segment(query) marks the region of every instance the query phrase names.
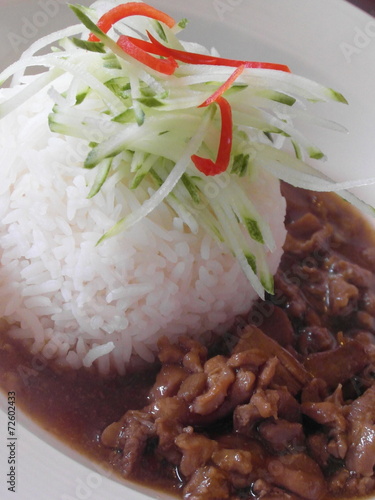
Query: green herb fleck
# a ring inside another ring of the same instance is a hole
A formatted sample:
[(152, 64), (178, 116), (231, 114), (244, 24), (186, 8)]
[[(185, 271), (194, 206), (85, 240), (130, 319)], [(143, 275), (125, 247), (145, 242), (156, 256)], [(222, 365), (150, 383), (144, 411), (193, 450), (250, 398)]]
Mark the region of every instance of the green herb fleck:
[(249, 234), (253, 240), (254, 240), (262, 244), (264, 244), (264, 239), (262, 233), (256, 220), (252, 219), (248, 217), (244, 217), (244, 222)]
[(245, 154), (247, 155), (241, 153), (235, 156), (233, 162), (231, 173), (237, 174), (240, 178), (246, 175), (248, 169), (249, 163), (249, 154)]
[(156, 31), (159, 36), (164, 42), (168, 42), (168, 40), (163, 27), (160, 23), (161, 22), (157, 21), (155, 22), (156, 26)]
[(268, 273), (269, 274), (263, 275), (260, 279), (260, 281), (265, 291), (272, 295), (274, 294), (274, 280), (272, 275)]
[(146, 106), (151, 108), (155, 107), (159, 107), (164, 106), (164, 103), (161, 101), (153, 97), (144, 97), (142, 98), (138, 98), (137, 101)]
[(197, 187), (194, 183), (189, 175), (185, 173), (186, 174), (183, 174), (181, 178), (182, 182), (189, 193), (194, 203), (199, 204), (201, 200), (200, 201), (199, 191)]
[(178, 25), (181, 29), (185, 29), (188, 23), (189, 22), (187, 18), (184, 18), (179, 21)]
[(75, 37), (71, 37), (73, 38), (71, 39), (75, 46), (91, 52), (104, 53), (106, 53), (104, 44), (100, 42), (91, 42), (84, 40), (79, 39)]
[(134, 122), (136, 121), (134, 109), (130, 108), (124, 112), (118, 115), (112, 119), (113, 122), (125, 124), (125, 123)]
[(253, 272), (256, 274), (257, 270), (256, 259), (255, 255), (254, 255), (250, 253), (246, 253), (245, 256), (246, 259)]

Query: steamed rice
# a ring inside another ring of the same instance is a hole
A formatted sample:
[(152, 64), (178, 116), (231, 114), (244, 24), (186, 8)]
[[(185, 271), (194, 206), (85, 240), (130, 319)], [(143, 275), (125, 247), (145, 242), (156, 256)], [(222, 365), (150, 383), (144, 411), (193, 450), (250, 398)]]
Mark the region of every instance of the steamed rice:
[[(140, 188), (131, 192), (121, 180), (121, 171), (117, 170), (93, 199), (86, 199), (96, 172), (81, 168), (88, 151), (84, 141), (51, 133), (48, 126), (48, 116), (53, 104), (44, 91), (0, 122), (0, 140), (2, 155), (2, 182), (0, 188), (0, 241), (1, 257), (0, 280), (0, 314), (11, 326), (10, 335), (24, 340), (33, 352), (75, 369), (94, 365), (103, 375), (113, 369), (123, 374), (132, 356), (137, 355), (147, 361), (153, 361), (157, 339), (163, 335), (200, 334), (208, 330), (224, 331), (237, 315), (247, 312), (256, 295), (235, 258), (223, 247), (202, 231), (192, 235), (166, 204), (162, 205), (148, 217), (129, 230), (96, 246), (98, 239), (121, 217), (138, 207), (149, 195)], [(270, 225), (276, 241), (277, 250), (268, 256), (271, 273), (275, 272), (278, 266), (286, 233), (284, 228), (285, 202), (280, 193), (278, 180), (264, 173), (258, 173), (249, 186), (249, 193), (261, 214)], [(213, 180), (213, 193), (220, 195), (220, 186)], [(9, 96), (13, 90), (2, 90), (2, 96)]]

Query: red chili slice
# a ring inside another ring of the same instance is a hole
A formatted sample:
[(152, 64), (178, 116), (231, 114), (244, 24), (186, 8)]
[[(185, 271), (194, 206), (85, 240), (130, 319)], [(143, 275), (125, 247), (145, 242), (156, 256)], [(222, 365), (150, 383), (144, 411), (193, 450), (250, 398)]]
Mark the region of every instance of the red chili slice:
[(205, 107), (213, 103), (213, 102), (217, 102), (219, 98), (223, 95), (223, 93), (231, 87), (234, 82), (240, 75), (244, 70), (246, 65), (242, 64), (244, 65), (239, 66), (225, 82), (207, 99), (198, 107)]
[[(111, 9), (100, 18), (97, 25), (103, 32), (107, 33), (110, 28), (117, 22), (120, 20), (130, 16), (139, 15), (145, 16), (162, 22), (171, 28), (175, 25), (175, 20), (165, 13), (147, 4), (135, 2), (131, 2), (119, 5)], [(89, 41), (99, 42), (99, 40), (92, 32), (89, 37)]]
[(230, 160), (233, 137), (233, 131), (232, 112), (230, 104), (226, 99), (220, 96), (216, 101), (219, 106), (221, 114), (221, 132), (217, 158), (215, 162), (209, 159), (194, 155), (191, 158), (197, 169), (207, 176), (212, 176), (220, 174), (227, 170)]
[(118, 40), (117, 43), (122, 50), (129, 55), (138, 61), (159, 72), (164, 74), (169, 75), (173, 74), (178, 65), (172, 56), (165, 59), (159, 59), (154, 57), (145, 51), (141, 48), (135, 45), (130, 37), (123, 35), (121, 35)]
[[(182, 62), (191, 64), (214, 65), (220, 65), (232, 67), (236, 67), (244, 65), (245, 68), (255, 68), (279, 70), (279, 71), (290, 72), (290, 70), (288, 66), (280, 64), (263, 62), (235, 60), (223, 58), (202, 54), (198, 54), (186, 51), (174, 49), (167, 47), (158, 41), (151, 33), (147, 32), (152, 44), (155, 46), (155, 54), (166, 57), (170, 56)], [(142, 45), (145, 41), (141, 41)], [(152, 50), (146, 49), (150, 52)]]

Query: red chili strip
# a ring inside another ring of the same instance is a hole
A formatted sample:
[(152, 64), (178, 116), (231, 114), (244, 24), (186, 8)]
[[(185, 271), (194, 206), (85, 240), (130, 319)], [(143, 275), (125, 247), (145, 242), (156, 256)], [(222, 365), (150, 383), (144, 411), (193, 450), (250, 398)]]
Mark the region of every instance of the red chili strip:
[(232, 74), (214, 93), (205, 101), (199, 106), (197, 107), (205, 107), (217, 101), (224, 93), (227, 90), (231, 87), (234, 82), (241, 74), (244, 70), (245, 69), (245, 65), (244, 64), (236, 68), (236, 69)]
[[(103, 32), (107, 33), (110, 28), (117, 22), (120, 20), (130, 16), (139, 15), (145, 16), (162, 22), (171, 28), (175, 25), (175, 20), (165, 13), (147, 4), (135, 2), (131, 2), (119, 5), (111, 9), (100, 18), (97, 25)], [(89, 37), (89, 41), (99, 42), (99, 40), (92, 32)]]
[(226, 171), (229, 165), (231, 153), (233, 137), (233, 132), (232, 111), (229, 102), (221, 96), (215, 101), (219, 106), (221, 114), (221, 132), (217, 158), (215, 162), (209, 159), (194, 155), (191, 158), (197, 169), (207, 176), (212, 176), (217, 175)]
[(186, 51), (174, 49), (167, 47), (158, 41), (151, 33), (147, 32), (152, 44), (155, 46), (155, 54), (166, 57), (170, 56), (182, 62), (191, 64), (214, 65), (220, 65), (232, 67), (236, 67), (244, 65), (245, 68), (256, 68), (277, 70), (287, 72), (291, 72), (288, 66), (280, 64), (263, 62), (236, 60), (223, 58), (202, 54), (198, 54)]
[(148, 41), (138, 38), (130, 36), (128, 36), (128, 38), (133, 44), (147, 52), (151, 54), (162, 56), (162, 55), (158, 49), (154, 46), (154, 44)]
[(164, 74), (169, 75), (173, 74), (178, 65), (172, 56), (165, 59), (159, 59), (154, 57), (144, 50), (134, 44), (130, 37), (123, 35), (121, 35), (118, 40), (117, 43), (122, 50), (129, 55), (138, 61), (155, 70), (159, 72)]

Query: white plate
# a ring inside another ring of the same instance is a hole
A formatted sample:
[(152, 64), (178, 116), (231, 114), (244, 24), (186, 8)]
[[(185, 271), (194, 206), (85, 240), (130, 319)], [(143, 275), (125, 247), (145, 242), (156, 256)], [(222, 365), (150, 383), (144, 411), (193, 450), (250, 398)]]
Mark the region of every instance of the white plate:
[[(212, 0), (203, 2), (199, 0), (152, 0), (153, 5), (166, 11), (178, 18), (187, 17), (191, 21), (186, 31), (186, 38), (217, 48), (223, 56), (286, 63), (295, 72), (317, 80), (343, 93), (350, 102), (350, 106), (334, 105), (327, 107), (330, 117), (346, 126), (349, 132), (347, 136), (319, 131), (315, 132), (317, 142), (329, 157), (324, 169), (337, 180), (371, 176), (375, 170), (375, 150), (374, 146), (375, 128), (375, 20), (342, 0)], [(148, 491), (147, 496), (132, 486), (127, 487), (113, 480), (110, 475), (98, 472), (93, 465), (75, 454), (24, 417), (19, 416), (17, 450), (17, 494), (8, 493), (5, 476), (8, 471), (7, 456), (5, 399), (0, 400), (0, 448), (0, 498), (23, 500), (103, 500), (138, 500), (152, 498), (166, 499), (165, 495)], [(65, 0), (0, 0), (0, 68), (16, 59), (33, 40), (73, 21), (73, 17), (65, 5)], [(368, 187), (360, 195), (375, 205), (375, 187)], [(80, 0), (85, 6), (92, 2)]]

